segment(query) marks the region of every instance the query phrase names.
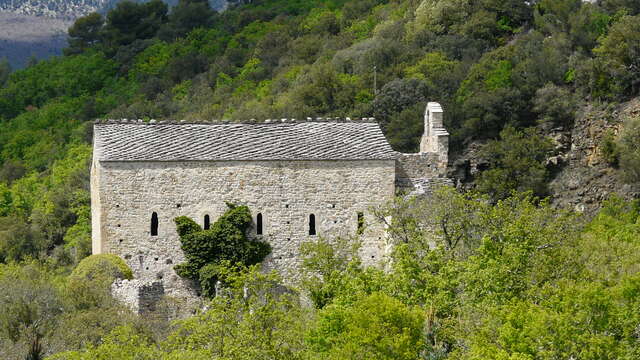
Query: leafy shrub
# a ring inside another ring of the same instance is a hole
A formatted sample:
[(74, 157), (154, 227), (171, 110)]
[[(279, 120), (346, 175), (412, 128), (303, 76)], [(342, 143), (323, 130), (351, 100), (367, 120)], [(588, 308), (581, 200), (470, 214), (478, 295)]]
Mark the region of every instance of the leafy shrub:
[(609, 164), (613, 166), (618, 166), (619, 163), (620, 151), (619, 145), (617, 144), (615, 136), (612, 131), (608, 131), (602, 138), (600, 145), (600, 153), (604, 160)]
[(13, 216), (7, 217), (0, 217), (0, 262), (19, 261), (30, 258), (38, 258), (45, 253), (48, 247), (46, 239), (38, 232), (21, 218)]
[(359, 300), (351, 306), (332, 305), (325, 308), (320, 312), (316, 328), (311, 331), (309, 342), (313, 350), (324, 358), (335, 359), (348, 358), (354, 354), (367, 354), (368, 358), (383, 359), (415, 359), (415, 354), (420, 353), (425, 347), (423, 332), (425, 315), (421, 309), (408, 306), (386, 294), (375, 293)]
[(116, 255), (110, 254), (98, 254), (89, 256), (81, 261), (68, 278), (66, 286), (67, 301), (71, 308), (82, 311), (94, 308), (104, 308), (112, 306), (113, 300), (110, 293), (111, 285), (115, 279), (133, 279), (132, 271), (124, 261)]
[(100, 280), (104, 279), (112, 281), (116, 279), (133, 279), (133, 275), (132, 271), (126, 263), (119, 256), (112, 254), (96, 254), (83, 259), (73, 271), (69, 278), (73, 279)]
[(180, 236), (181, 246), (187, 261), (174, 267), (179, 276), (191, 279), (197, 282), (202, 286), (205, 296), (211, 297), (215, 295), (215, 284), (219, 278), (216, 266), (225, 261), (232, 264), (241, 263), (245, 265), (253, 265), (262, 261), (269, 253), (271, 249), (268, 243), (258, 241), (247, 237), (246, 232), (253, 221), (248, 206), (236, 206), (232, 204), (227, 204), (229, 208), (208, 230), (204, 230), (192, 220), (184, 216), (174, 219)]
[(640, 117), (629, 117), (623, 124), (623, 126), (618, 144), (619, 154), (619, 163), (624, 175), (624, 180), (630, 183), (637, 183), (640, 179)]
[(0, 265), (0, 291), (4, 294), (0, 298), (0, 345), (0, 356), (4, 359), (39, 359), (44, 358), (45, 350), (41, 345), (45, 343), (44, 339), (56, 331), (57, 317), (65, 309), (59, 292), (54, 285), (54, 279), (45, 267), (41, 266), (35, 262), (26, 263), (21, 266), (13, 265)]
[(548, 172), (546, 168), (546, 161), (553, 148), (550, 140), (536, 133), (535, 129), (531, 128), (520, 131), (508, 126), (500, 134), (500, 140), (492, 140), (483, 149), (483, 156), (489, 163), (489, 169), (481, 172), (477, 181), (478, 189), (496, 199), (503, 199), (510, 195), (512, 191), (522, 192), (527, 191), (532, 191), (539, 196), (543, 196), (547, 193), (546, 186)]
[[(396, 79), (384, 85), (377, 95), (372, 104), (375, 116), (385, 133), (393, 116), (401, 112), (418, 104), (426, 105), (428, 88), (424, 81), (416, 79)], [(420, 118), (422, 114), (418, 113), (415, 117)]]
[(618, 99), (627, 96), (637, 94), (640, 90), (640, 15), (638, 16), (624, 16), (610, 27), (607, 36), (599, 38), (599, 46), (593, 50), (597, 57), (590, 71), (593, 85), (592, 95), (609, 99)]
[(534, 100), (534, 111), (539, 114), (539, 122), (553, 126), (561, 126), (565, 127), (571, 125), (574, 119), (576, 105), (572, 95), (568, 89), (557, 86), (551, 83), (536, 91), (536, 96)]

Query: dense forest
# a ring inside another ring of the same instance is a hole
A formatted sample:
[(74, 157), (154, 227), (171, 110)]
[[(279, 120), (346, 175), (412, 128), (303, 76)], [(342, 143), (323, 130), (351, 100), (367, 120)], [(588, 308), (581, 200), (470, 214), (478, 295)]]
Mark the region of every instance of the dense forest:
[[(123, 1), (105, 15), (91, 14), (77, 20), (69, 30), (69, 46), (62, 57), (33, 63), (14, 73), (5, 62), (0, 67), (0, 358), (14, 359), (170, 359), (632, 359), (640, 359), (640, 202), (612, 196), (593, 218), (552, 206), (546, 198), (551, 174), (546, 162), (555, 150), (544, 129), (572, 127), (584, 104), (610, 110), (640, 93), (640, 2), (633, 0), (537, 0), (256, 0), (217, 14), (205, 0), (181, 0), (172, 9), (159, 0), (142, 3)], [(381, 217), (393, 215), (389, 230), (396, 245), (386, 271), (362, 267), (352, 248), (338, 238), (305, 244), (304, 279), (299, 286), (312, 303), (304, 305), (295, 297), (270, 295), (278, 276), (230, 264), (225, 275), (229, 296), (213, 298), (207, 310), (174, 323), (171, 303), (153, 316), (137, 317), (110, 298), (109, 285), (114, 278), (127, 278), (130, 271), (117, 259), (89, 258), (91, 229), (88, 185), (93, 119), (102, 118), (170, 119), (244, 121), (248, 119), (375, 116), (393, 147), (400, 152), (416, 151), (422, 130), (422, 113), (428, 100), (442, 103), (454, 158), (471, 142), (481, 140), (488, 166), (475, 176), (473, 192), (440, 189), (432, 199), (401, 199), (378, 212)], [(640, 116), (620, 119), (620, 130), (602, 139), (601, 155), (631, 185), (640, 181)]]

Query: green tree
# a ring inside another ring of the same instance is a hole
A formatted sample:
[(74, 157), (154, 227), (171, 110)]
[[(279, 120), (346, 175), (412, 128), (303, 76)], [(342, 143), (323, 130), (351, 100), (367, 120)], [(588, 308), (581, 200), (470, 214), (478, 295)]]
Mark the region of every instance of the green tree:
[(110, 254), (99, 254), (92, 255), (82, 260), (67, 279), (66, 287), (67, 293), (74, 295), (67, 297), (68, 304), (74, 309), (81, 310), (87, 310), (98, 307), (106, 308), (112, 306), (113, 300), (110, 293), (111, 289), (111, 285), (115, 279), (133, 279), (132, 271), (124, 261), (116, 255)]
[(154, 0), (144, 3), (136, 3), (129, 0), (117, 2), (116, 7), (107, 14), (106, 21), (103, 32), (108, 49), (111, 53), (115, 53), (120, 46), (125, 46), (130, 44), (137, 40), (149, 39), (155, 36), (160, 28), (167, 20), (168, 7), (162, 0)]
[(309, 311), (302, 306), (297, 295), (293, 292), (284, 290), (280, 284), (281, 280), (276, 275), (260, 273), (257, 266), (246, 268), (236, 268), (228, 267), (227, 285), (223, 296), (218, 296), (211, 301), (209, 310), (200, 315), (178, 322), (178, 326), (163, 345), (164, 350), (173, 353), (185, 353), (189, 350), (194, 350), (210, 358), (243, 359), (303, 359), (306, 350), (304, 334), (311, 318)]
[(355, 289), (347, 284), (348, 280), (361, 276), (361, 264), (357, 254), (359, 243), (353, 239), (337, 239), (331, 242), (321, 238), (316, 241), (301, 243), (300, 250), (303, 261), (301, 267), (303, 277), (301, 285), (307, 292), (315, 307), (322, 308), (331, 303), (337, 298), (344, 298), (350, 291), (354, 296)]
[(574, 97), (568, 89), (557, 86), (550, 83), (536, 91), (536, 96), (534, 100), (534, 111), (538, 113), (540, 123), (550, 127), (553, 126), (561, 126), (566, 128), (572, 124), (575, 117), (575, 113), (577, 105)]
[[(640, 15), (636, 16), (624, 16), (614, 23), (610, 28), (606, 37), (600, 38), (598, 47), (593, 50), (597, 56), (596, 61), (601, 62), (606, 69), (605, 74), (606, 78), (601, 80), (599, 86), (608, 98), (615, 98), (624, 95), (636, 95), (640, 89)], [(593, 72), (592, 77), (598, 77), (598, 72)], [(592, 81), (598, 81), (598, 78)]]
[(640, 4), (633, 0), (602, 0), (600, 3), (601, 6), (608, 11), (613, 14), (619, 12), (627, 12), (631, 15), (637, 15), (640, 11)]
[(169, 41), (185, 36), (194, 29), (201, 28), (209, 28), (213, 23), (216, 13), (210, 6), (208, 0), (179, 0), (177, 5), (174, 6), (168, 16), (168, 22), (164, 24), (159, 33), (159, 37), (164, 40)]
[(508, 126), (500, 134), (501, 140), (493, 140), (486, 144), (482, 152), (489, 165), (489, 169), (481, 172), (477, 180), (478, 189), (482, 192), (488, 194), (494, 199), (504, 199), (513, 191), (523, 192), (532, 190), (536, 195), (543, 196), (547, 194), (546, 185), (548, 173), (545, 162), (553, 149), (552, 143), (546, 138), (540, 135), (532, 128), (520, 131)]
[(316, 327), (312, 330), (309, 336), (309, 341), (312, 351), (320, 356), (317, 358), (334, 359), (358, 359), (362, 358), (375, 359), (417, 359), (426, 348), (423, 336), (424, 314), (421, 309), (408, 306), (385, 294), (375, 293), (359, 300), (351, 306), (330, 305), (320, 312)]
[(7, 359), (43, 359), (46, 352), (44, 339), (49, 336), (55, 331), (57, 323), (57, 317), (63, 310), (63, 304), (59, 293), (52, 283), (52, 278), (46, 269), (33, 262), (24, 266), (8, 265), (0, 265), (0, 290), (5, 295), (0, 298), (0, 341), (5, 343), (0, 349), (0, 356)]
[[(397, 114), (408, 108), (414, 108), (419, 104), (426, 106), (428, 88), (424, 81), (413, 78), (411, 79), (397, 79), (385, 84), (376, 96), (372, 105), (374, 111), (374, 115), (385, 132), (393, 116), (398, 116)], [(418, 113), (415, 118), (419, 120), (422, 114)], [(415, 122), (409, 126), (415, 129)], [(403, 124), (400, 126), (406, 126), (409, 124)]]
[(621, 133), (617, 142), (616, 148), (619, 165), (623, 172), (623, 177), (626, 182), (633, 183), (640, 181), (640, 117), (630, 117), (624, 121)]
[(405, 73), (408, 77), (419, 79), (425, 81), (428, 88), (428, 92), (432, 101), (442, 101), (452, 96), (460, 85), (461, 80), (460, 62), (448, 59), (442, 52), (429, 52), (414, 65), (406, 68)]
[(102, 30), (104, 23), (102, 15), (95, 13), (91, 13), (91, 14), (78, 18), (68, 30), (68, 40), (69, 46), (64, 51), (64, 55), (69, 55), (78, 54), (83, 52), (102, 41)]
[[(521, 292), (517, 299), (485, 307), (485, 320), (468, 329), (468, 348), (454, 351), (454, 359), (527, 359), (565, 357), (596, 359), (634, 358), (639, 353), (636, 344), (629, 337), (637, 323), (638, 314), (631, 309), (638, 304), (639, 289), (636, 271), (629, 271), (637, 261), (638, 233), (638, 201), (627, 202), (615, 196), (604, 202), (602, 210), (573, 241), (562, 243), (561, 238), (566, 238), (564, 230), (556, 229), (533, 225), (524, 237), (517, 239), (517, 243), (524, 244), (536, 238), (546, 242), (555, 238), (556, 243), (544, 249), (538, 246), (521, 259), (540, 259), (535, 253), (546, 254), (546, 260), (531, 266), (535, 272), (552, 270), (557, 275), (545, 282), (531, 281), (528, 291)], [(490, 268), (500, 269), (486, 262), (481, 266), (473, 269), (479, 274)], [(518, 253), (503, 249), (500, 263)], [(500, 283), (501, 276), (494, 274), (485, 279), (494, 284)], [(511, 268), (510, 272), (519, 276), (525, 273)], [(495, 294), (495, 288), (485, 289), (485, 294)], [(469, 281), (479, 281), (474, 275)], [(545, 229), (539, 235), (537, 229)]]
[(30, 258), (39, 258), (43, 256), (48, 248), (47, 242), (43, 235), (33, 229), (33, 227), (20, 217), (12, 216), (7, 217), (0, 217), (0, 262), (4, 262), (19, 261)]

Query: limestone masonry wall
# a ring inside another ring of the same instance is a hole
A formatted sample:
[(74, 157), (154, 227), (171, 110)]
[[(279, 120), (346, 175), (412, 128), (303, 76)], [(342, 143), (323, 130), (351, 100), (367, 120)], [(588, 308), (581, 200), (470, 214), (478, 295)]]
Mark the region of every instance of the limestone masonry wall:
[(437, 153), (418, 153), (414, 154), (399, 154), (396, 163), (396, 187), (399, 192), (418, 194), (430, 193), (432, 188), (441, 185), (452, 185), (451, 179), (446, 178), (446, 164), (439, 164), (440, 155)]
[[(269, 242), (273, 249), (264, 264), (266, 269), (275, 269), (290, 280), (296, 280), (300, 263), (299, 245), (318, 236), (356, 235), (359, 212), (363, 213), (366, 225), (364, 233), (360, 237), (363, 243), (361, 255), (366, 263), (376, 263), (384, 257), (387, 246), (384, 226), (375, 220), (369, 209), (392, 200), (395, 190), (395, 161), (389, 160), (345, 161), (243, 161), (173, 162), (97, 162), (92, 171), (93, 198), (94, 216), (99, 217), (99, 228), (94, 228), (94, 253), (112, 253), (121, 256), (133, 270), (135, 278), (144, 281), (162, 281), (165, 295), (188, 296), (191, 291), (190, 283), (175, 274), (173, 266), (184, 261), (173, 219), (182, 215), (189, 216), (202, 225), (205, 215), (209, 215), (212, 223), (226, 210), (225, 201), (249, 206), (255, 220), (258, 213), (262, 214), (264, 235), (256, 235), (255, 228), (251, 230), (251, 234)], [(159, 216), (158, 236), (151, 236), (151, 217), (154, 212)], [(315, 215), (317, 236), (309, 236), (309, 217)], [(410, 173), (419, 171), (411, 168)]]
[(396, 185), (399, 192), (413, 194), (429, 194), (434, 187), (444, 185), (453, 185), (452, 181), (446, 177), (446, 173), (448, 164), (448, 139), (449, 135), (443, 124), (443, 111), (441, 107), (438, 103), (430, 102), (427, 106), (424, 117), (424, 131), (421, 140), (419, 153), (403, 154), (398, 153), (396, 164)]
[(164, 287), (162, 281), (146, 281), (137, 279), (129, 280), (122, 280), (118, 279), (111, 285), (111, 292), (114, 297), (128, 306), (136, 313), (141, 314), (154, 311), (158, 302), (164, 294)]

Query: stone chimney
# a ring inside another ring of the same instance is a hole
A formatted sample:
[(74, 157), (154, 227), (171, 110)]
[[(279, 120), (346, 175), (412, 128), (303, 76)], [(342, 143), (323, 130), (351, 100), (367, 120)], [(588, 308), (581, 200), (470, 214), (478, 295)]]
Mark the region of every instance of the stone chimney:
[(443, 122), (443, 111), (441, 105), (436, 102), (429, 102), (427, 105), (424, 117), (424, 132), (421, 139), (420, 148), (420, 153), (435, 153), (438, 155), (439, 163), (445, 166), (445, 169), (448, 161), (448, 140), (449, 134), (444, 127)]

